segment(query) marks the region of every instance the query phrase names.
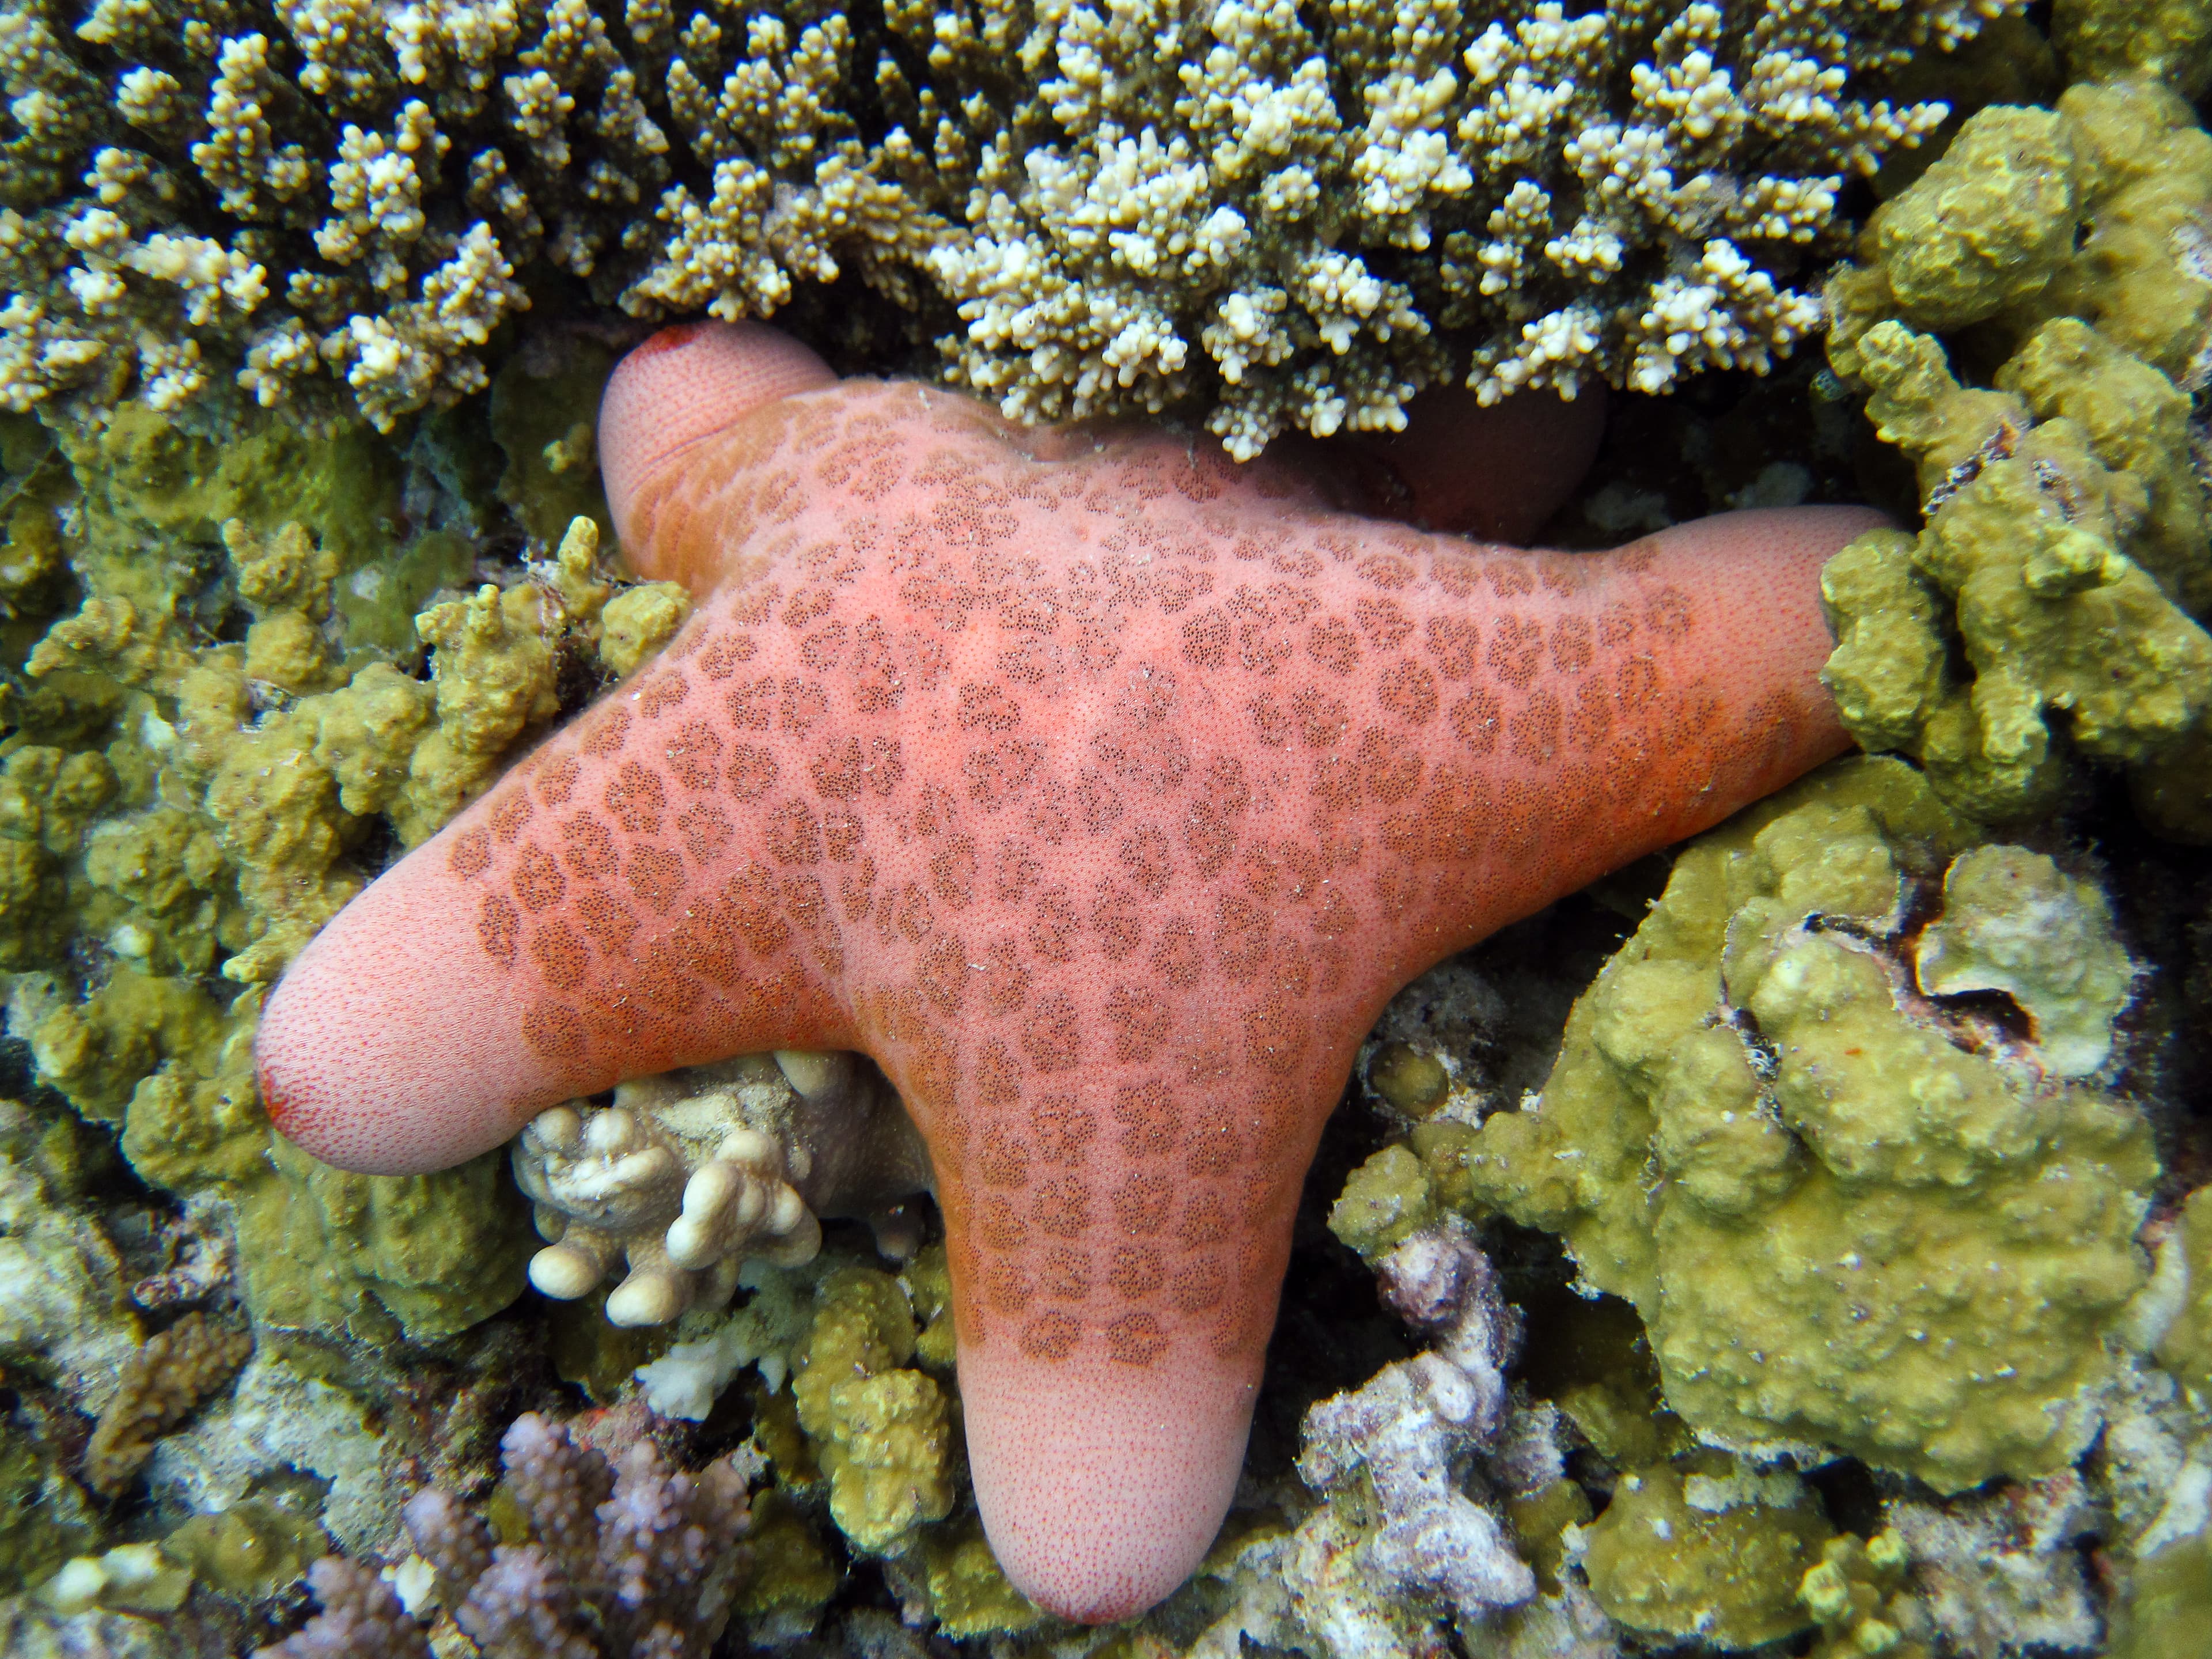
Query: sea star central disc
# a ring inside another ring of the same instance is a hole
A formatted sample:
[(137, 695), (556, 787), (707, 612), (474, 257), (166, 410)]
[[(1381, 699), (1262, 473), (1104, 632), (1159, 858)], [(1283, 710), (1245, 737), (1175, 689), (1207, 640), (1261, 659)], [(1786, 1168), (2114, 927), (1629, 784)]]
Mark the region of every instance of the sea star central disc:
[(718, 326), (667, 333), (627, 359), (609, 393), (602, 447), (623, 546), (641, 570), (686, 581), (702, 604), (661, 657), (518, 765), (495, 790), (362, 894), (302, 954), (268, 1005), (258, 1046), (264, 1097), (281, 1130), (331, 1163), (378, 1172), (436, 1168), (499, 1144), (544, 1105), (634, 1076), (771, 1047), (865, 1049), (899, 1087), (929, 1144), (951, 1249), (966, 1435), (989, 1538), (1013, 1581), (1048, 1608), (1093, 1620), (1141, 1610), (1183, 1579), (1212, 1540), (1235, 1485), (1303, 1174), (1361, 1039), (1391, 994), (1431, 963), (1636, 856), (1705, 827), (1844, 746), (1816, 673), (1831, 645), (1818, 608), (1818, 566), (1873, 515), (1836, 508), (1711, 519), (1601, 556), (1516, 551), (1346, 514), (1279, 460), (1236, 468), (1209, 447), (1160, 432), (1024, 429), (974, 401), (910, 383), (843, 382), (767, 330)]

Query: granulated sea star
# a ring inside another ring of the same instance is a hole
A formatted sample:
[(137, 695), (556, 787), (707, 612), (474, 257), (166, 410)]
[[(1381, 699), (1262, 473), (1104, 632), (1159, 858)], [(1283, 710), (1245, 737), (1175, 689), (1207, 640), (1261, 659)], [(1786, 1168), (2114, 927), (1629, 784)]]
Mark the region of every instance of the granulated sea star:
[(1392, 993), (1431, 963), (1606, 872), (1709, 825), (1845, 746), (1816, 674), (1831, 646), (1817, 600), (1820, 562), (1875, 516), (1840, 507), (1714, 518), (1598, 556), (1520, 551), (1347, 515), (1279, 459), (1236, 468), (1209, 447), (1158, 431), (1024, 429), (974, 401), (913, 384), (836, 380), (811, 355), (766, 329), (716, 325), (663, 333), (626, 360), (607, 393), (601, 445), (622, 544), (639, 570), (690, 585), (702, 605), (660, 658), (519, 764), (497, 788), (368, 889), (308, 946), (270, 999), (259, 1032), (261, 1085), (279, 1129), (319, 1158), (361, 1171), (426, 1170), (498, 1146), (539, 1108), (634, 1076), (772, 1047), (865, 1049), (899, 1087), (929, 1143), (951, 1250), (966, 1437), (989, 1539), (1013, 1582), (1048, 1608), (1093, 1621), (1141, 1611), (1182, 1582), (1212, 1539), (1236, 1481), (1304, 1172), (1362, 1036)]

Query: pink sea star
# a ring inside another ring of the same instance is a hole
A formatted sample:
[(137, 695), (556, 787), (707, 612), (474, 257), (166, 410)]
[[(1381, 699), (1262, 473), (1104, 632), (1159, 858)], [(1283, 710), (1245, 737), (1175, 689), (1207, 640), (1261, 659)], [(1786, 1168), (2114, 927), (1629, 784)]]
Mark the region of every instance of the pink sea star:
[[(1320, 472), (1273, 457), (1245, 468), (1164, 431), (1024, 429), (972, 400), (906, 382), (836, 381), (809, 353), (763, 328), (714, 326), (663, 334), (626, 359), (606, 397), (602, 449), (623, 547), (640, 571), (685, 581), (702, 603), (662, 656), (519, 764), (496, 789), (368, 890), (310, 945), (269, 1001), (258, 1042), (263, 1091), (279, 1128), (322, 1158), (357, 1170), (424, 1170), (497, 1146), (542, 1106), (636, 1075), (770, 1047), (865, 1049), (899, 1086), (929, 1144), (951, 1254), (966, 1437), (988, 1535), (1012, 1580), (1047, 1607), (1091, 1620), (1141, 1610), (1184, 1578), (1212, 1539), (1235, 1484), (1303, 1173), (1362, 1037), (1390, 994), (1427, 965), (1620, 864), (1705, 827), (1845, 746), (1816, 674), (1831, 646), (1817, 599), (1820, 562), (1874, 515), (1837, 507), (1708, 519), (1601, 556), (1512, 550), (1336, 511)], [(1443, 498), (1431, 444), (1414, 498)]]

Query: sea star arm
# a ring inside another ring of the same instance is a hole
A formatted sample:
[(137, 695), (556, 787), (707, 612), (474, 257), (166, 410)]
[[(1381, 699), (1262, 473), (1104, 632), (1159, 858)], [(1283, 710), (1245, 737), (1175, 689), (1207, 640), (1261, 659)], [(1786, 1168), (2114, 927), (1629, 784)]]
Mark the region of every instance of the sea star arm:
[(623, 548), (640, 571), (692, 585), (700, 609), (668, 649), (350, 905), (305, 951), (271, 998), (259, 1038), (263, 1087), (278, 1127), (322, 1158), (373, 1170), (431, 1168), (495, 1145), (551, 1100), (748, 1048), (858, 1047), (884, 1066), (927, 1139), (951, 1251), (965, 1425), (986, 1527), (1015, 1583), (1054, 1610), (1094, 1620), (1141, 1610), (1185, 1577), (1212, 1538), (1234, 1487), (1304, 1171), (1362, 1036), (1391, 994), (1431, 963), (1634, 857), (1707, 826), (1844, 746), (1817, 674), (1831, 645), (1818, 605), (1819, 565), (1875, 515), (1845, 507), (1725, 515), (1597, 556), (1493, 547), (1334, 511), (1328, 478), (1270, 459), (1238, 469), (1206, 447), (1158, 431), (1024, 429), (972, 400), (909, 383), (839, 382), (765, 329), (682, 331), (627, 359), (609, 392), (603, 447)]

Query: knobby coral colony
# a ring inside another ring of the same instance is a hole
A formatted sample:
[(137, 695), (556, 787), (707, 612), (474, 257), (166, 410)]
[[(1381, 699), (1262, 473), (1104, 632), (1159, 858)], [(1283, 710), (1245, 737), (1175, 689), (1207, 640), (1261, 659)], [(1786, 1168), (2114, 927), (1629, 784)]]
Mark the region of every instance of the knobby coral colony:
[(659, 1), (227, 1), (173, 11), (143, 0), (103, 0), (76, 17), (46, 0), (9, 0), (0, 9), (0, 75), (10, 102), (0, 209), (0, 403), (181, 409), (211, 392), (315, 413), (349, 400), (380, 427), (481, 388), (492, 334), (539, 296), (568, 285), (635, 317), (771, 315), (802, 285), (857, 276), (917, 339), (938, 332), (945, 375), (1033, 420), (1188, 407), (1246, 457), (1280, 431), (1396, 430), (1414, 392), (1463, 377), (1491, 401), (1526, 385), (1573, 390), (1600, 379), (1653, 392), (1707, 367), (1764, 368), (1816, 325), (1818, 297), (1794, 283), (1839, 246), (1838, 191), (1936, 125), (1940, 104), (1890, 102), (1869, 90), (1921, 47), (1950, 48), (2027, 0), (1736, 5), (1621, 0), (1571, 16), (1563, 4), (1334, 3), (893, 3), (848, 12), (804, 1), (690, 12)]
[[(1022, 1638), (1042, 1616), (1008, 1586), (962, 1494), (945, 1252), (892, 1277), (836, 1238), (811, 1264), (816, 1212), (881, 1218), (902, 1137), (817, 1055), (763, 1057), (542, 1117), (516, 1163), (550, 1241), (532, 1271), (562, 1296), (622, 1279), (607, 1311), (687, 1322), (659, 1337), (553, 1323), (562, 1373), (603, 1400), (643, 1401), (668, 1451), (742, 1391), (749, 1448), (678, 1474), (636, 1419), (514, 1425), (497, 1326), (436, 1420), (381, 1368), (380, 1344), (443, 1339), (495, 1312), (522, 1285), (525, 1225), (495, 1158), (424, 1177), (365, 1177), (272, 1139), (249, 1058), (262, 994), (375, 861), (432, 836), (568, 706), (579, 683), (628, 672), (676, 633), (690, 600), (667, 583), (614, 592), (595, 574), (591, 410), (612, 354), (576, 334), (556, 365), (509, 351), (519, 313), (763, 315), (856, 276), (878, 349), (934, 343), (938, 372), (1020, 417), (1172, 409), (1249, 455), (1283, 429), (1388, 428), (1425, 384), (1670, 386), (1718, 365), (1762, 368), (1813, 324), (1839, 190), (1933, 125), (1925, 47), (2021, 7), (743, 9), (0, 3), (0, 961), (39, 1076), (160, 1190), (195, 1195), (180, 1217), (117, 1209), (95, 1131), (0, 1102), (0, 1646), (12, 1654), (153, 1640), (149, 1620), (202, 1628), (212, 1607), (296, 1607), (304, 1569), (326, 1609), (289, 1651), (605, 1651), (623, 1632), (703, 1651), (727, 1614), (749, 1640), (804, 1633), (838, 1588), (822, 1534), (876, 1559), (909, 1613), (955, 1637)], [(2196, 411), (2212, 337), (2212, 149), (2187, 101), (2212, 78), (2212, 8), (2060, 0), (2056, 108), (1992, 107), (1887, 200), (1826, 285), (1832, 391), (1858, 393), (1918, 476), (1923, 523), (1870, 533), (1829, 563), (1827, 676), (1851, 734), (1889, 751), (1820, 775), (1697, 842), (1559, 1033), (1498, 1035), (1463, 966), (1410, 988), (1362, 1069), (1405, 1133), (1355, 1175), (1330, 1218), (1432, 1344), (1308, 1414), (1305, 1487), (1284, 1477), (1137, 1640), (1328, 1658), (1812, 1642), (1822, 1658), (2027, 1650), (2143, 1659), (2194, 1650), (2212, 1583), (2212, 1194), (2199, 1123), (2170, 1108), (2202, 1062), (2212, 981), (2203, 882), (2099, 866), (2059, 820), (2109, 776), (2159, 834), (2204, 841), (2212, 825), (2212, 642)], [(1583, 1288), (1608, 1294), (1512, 1310), (1528, 1234), (1557, 1235)], [(514, 520), (556, 556), (467, 594), (488, 526)], [(2008, 19), (2013, 100), (2036, 100), (2037, 27)], [(842, 1610), (831, 1630), (871, 1652), (903, 1639), (887, 1615)], [(232, 1612), (214, 1644), (240, 1650), (283, 1630)], [(441, 1461), (427, 1493), (388, 1470), (409, 1454)]]

